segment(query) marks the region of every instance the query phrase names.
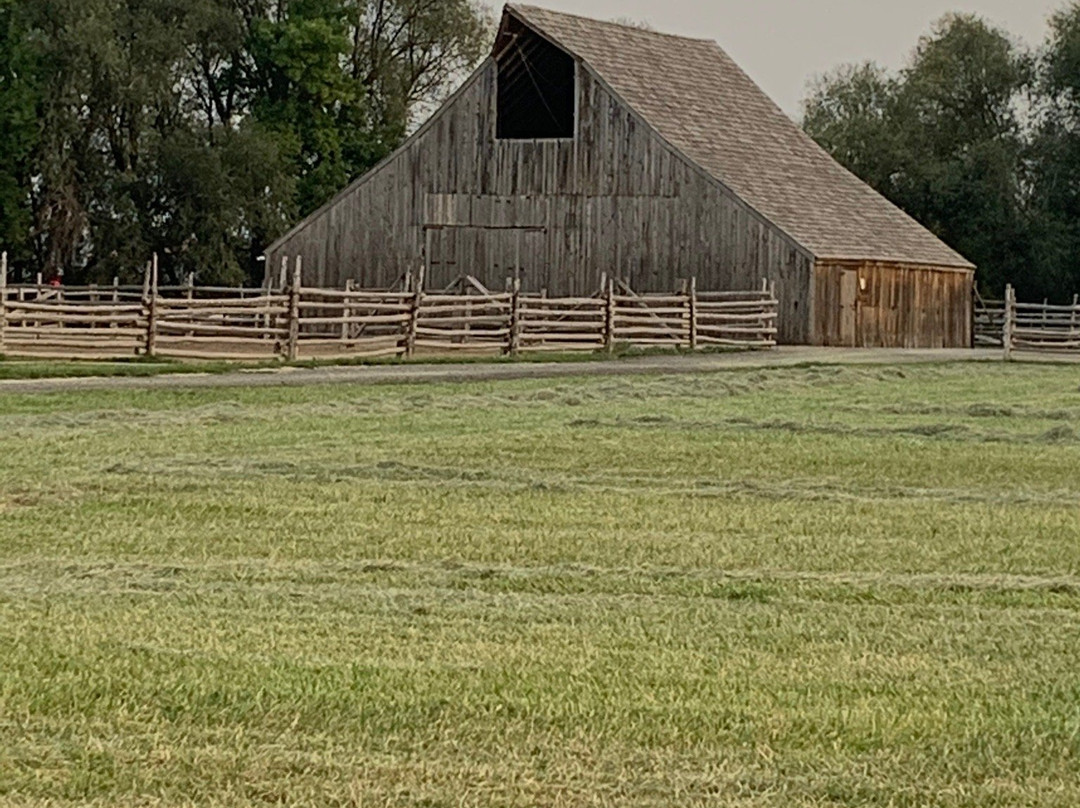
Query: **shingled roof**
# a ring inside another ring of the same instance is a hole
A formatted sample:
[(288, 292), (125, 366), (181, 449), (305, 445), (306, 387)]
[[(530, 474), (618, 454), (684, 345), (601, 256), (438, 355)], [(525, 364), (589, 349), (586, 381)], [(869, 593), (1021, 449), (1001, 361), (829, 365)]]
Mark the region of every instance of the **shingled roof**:
[(506, 11), (585, 63), (661, 136), (815, 256), (820, 259), (876, 260), (945, 267), (972, 268), (972, 264), (838, 163), (795, 124), (715, 42), (673, 36), (524, 5), (508, 5)]

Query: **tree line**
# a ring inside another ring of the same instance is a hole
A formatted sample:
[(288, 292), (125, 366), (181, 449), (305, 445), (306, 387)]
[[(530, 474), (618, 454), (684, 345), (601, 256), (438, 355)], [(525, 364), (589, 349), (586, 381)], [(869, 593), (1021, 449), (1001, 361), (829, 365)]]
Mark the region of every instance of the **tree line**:
[(979, 266), (978, 283), (985, 294), (1000, 295), (1006, 283), (1013, 283), (1022, 299), (1070, 299), (1080, 288), (1080, 3), (1075, 2), (1051, 16), (1048, 37), (1038, 48), (1031, 48), (976, 15), (954, 14), (942, 18), (918, 44), (904, 69), (892, 73), (873, 63), (844, 66), (816, 81), (804, 102), (803, 127), (833, 156)]
[(0, 243), (23, 273), (65, 274), (65, 281), (106, 281), (116, 276), (131, 280), (152, 252), (160, 253), (164, 274), (175, 279), (196, 271), (200, 282), (235, 283), (262, 277), (259, 256), (268, 243), (401, 143), (419, 107), (437, 101), (457, 78), (479, 61), (490, 38), (487, 11), (475, 0), (0, 0)]
[[(0, 0), (0, 245), (25, 274), (38, 272), (76, 282), (134, 279), (149, 254), (159, 252), (166, 278), (195, 272), (202, 283), (235, 283), (260, 279), (262, 248), (400, 145), (419, 113), (438, 101), (485, 52), (492, 22), (478, 0)], [(1033, 50), (976, 15), (947, 15), (919, 42), (906, 67), (893, 73), (871, 63), (845, 66), (815, 81), (804, 103), (803, 126), (827, 151), (978, 265), (981, 289), (996, 296), (1009, 281), (1027, 298), (1069, 298), (1080, 286), (1080, 1), (1052, 16), (1047, 40)]]

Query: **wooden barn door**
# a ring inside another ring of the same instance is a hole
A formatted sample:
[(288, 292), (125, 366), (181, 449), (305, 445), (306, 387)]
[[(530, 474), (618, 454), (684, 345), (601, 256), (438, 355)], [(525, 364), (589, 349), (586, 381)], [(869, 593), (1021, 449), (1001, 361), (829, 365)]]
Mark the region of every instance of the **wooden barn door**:
[(472, 276), (491, 291), (503, 291), (508, 278), (521, 277), (523, 288), (540, 288), (547, 275), (546, 235), (543, 230), (535, 228), (430, 225), (426, 231), (427, 288), (433, 292), (446, 288), (464, 276)]
[(840, 330), (841, 344), (846, 347), (859, 347), (858, 322), (859, 278), (858, 270), (846, 270), (841, 271), (840, 286)]

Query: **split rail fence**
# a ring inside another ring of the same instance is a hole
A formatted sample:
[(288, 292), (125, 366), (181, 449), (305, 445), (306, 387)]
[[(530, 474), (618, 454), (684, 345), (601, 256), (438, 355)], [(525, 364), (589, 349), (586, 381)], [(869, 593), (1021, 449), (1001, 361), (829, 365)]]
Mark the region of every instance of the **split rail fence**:
[(340, 359), (434, 355), (515, 355), (546, 352), (613, 351), (620, 347), (769, 349), (776, 345), (777, 300), (768, 285), (754, 292), (698, 292), (692, 280), (677, 294), (638, 294), (619, 281), (605, 281), (602, 290), (592, 297), (551, 298), (514, 289), (495, 294), (469, 277), (441, 293), (424, 292), (421, 279), (407, 283), (420, 288), (384, 291), (302, 287), (299, 262), (283, 290), (184, 286), (158, 287), (156, 261), (148, 271), (144, 287), (52, 287), (0, 284), (0, 354), (12, 357), (67, 359), (112, 359), (136, 356), (204, 360)]
[(1009, 286), (1006, 291), (1006, 298), (1003, 304), (1002, 344), (1007, 358), (1011, 358), (1014, 353), (1036, 353), (1074, 355), (1080, 358), (1080, 296), (1074, 296), (1072, 305), (1055, 305), (1047, 303), (1018, 303), (1014, 288)]
[(1013, 287), (1008, 286), (1004, 300), (985, 300), (979, 297), (976, 302), (974, 335), (976, 347), (1002, 347), (1008, 359), (1016, 353), (1036, 353), (1080, 356), (1080, 295), (1074, 297), (1072, 305), (1054, 305), (1046, 301), (1042, 303), (1018, 303)]

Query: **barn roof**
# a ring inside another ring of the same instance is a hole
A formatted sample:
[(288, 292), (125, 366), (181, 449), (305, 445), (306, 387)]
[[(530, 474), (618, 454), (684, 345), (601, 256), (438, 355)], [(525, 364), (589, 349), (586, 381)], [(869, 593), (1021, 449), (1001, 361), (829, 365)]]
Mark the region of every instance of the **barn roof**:
[(585, 63), (666, 140), (819, 259), (883, 260), (935, 266), (971, 268), (972, 264), (842, 166), (796, 125), (714, 41), (678, 37), (515, 3), (506, 7), (508, 12)]

